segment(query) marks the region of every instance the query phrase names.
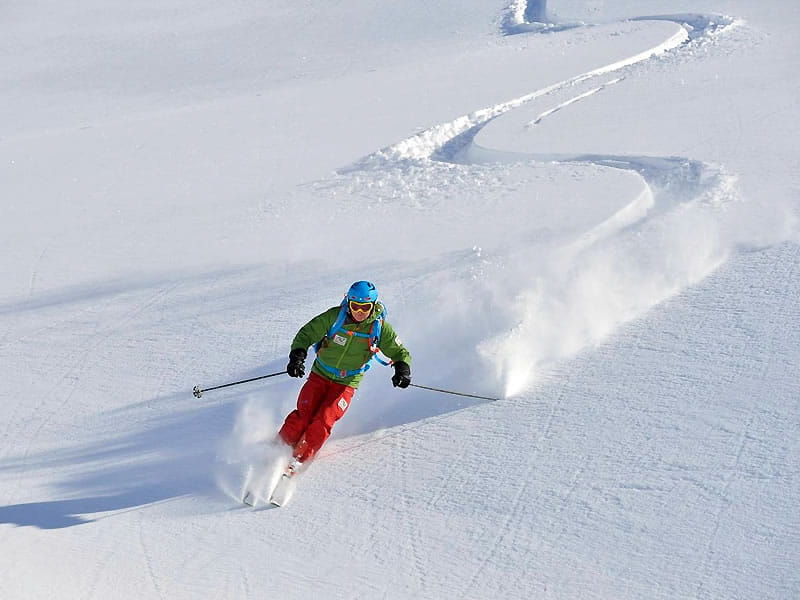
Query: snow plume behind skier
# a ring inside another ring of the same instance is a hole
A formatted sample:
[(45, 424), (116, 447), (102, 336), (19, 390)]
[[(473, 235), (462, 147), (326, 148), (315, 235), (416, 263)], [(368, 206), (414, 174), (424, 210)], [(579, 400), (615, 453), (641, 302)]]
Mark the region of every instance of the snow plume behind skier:
[(274, 402), (264, 402), (263, 398), (250, 397), (246, 400), (238, 411), (232, 430), (219, 446), (215, 471), (215, 479), (218, 488), (231, 498), (241, 500), (242, 486), (267, 487), (279, 474), (279, 468), (292, 456), (289, 451), (274, 444), (274, 431), (281, 421), (278, 405)]

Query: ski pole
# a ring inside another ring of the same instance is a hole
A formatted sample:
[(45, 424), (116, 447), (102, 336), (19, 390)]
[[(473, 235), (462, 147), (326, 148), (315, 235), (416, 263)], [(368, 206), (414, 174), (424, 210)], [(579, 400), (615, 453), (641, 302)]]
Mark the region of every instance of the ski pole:
[[(322, 456), (330, 456), (344, 453), (369, 444), (373, 444), (382, 440), (400, 435), (404, 433), (450, 417), (461, 412), (472, 409), (475, 406), (465, 406), (452, 411), (443, 413), (429, 417), (423, 418), (415, 423), (411, 423), (395, 428), (391, 428), (388, 433), (367, 440), (344, 448), (327, 452), (322, 450)], [(433, 391), (493, 401), (497, 401), (501, 399), (496, 398), (463, 393), (420, 385), (411, 383), (410, 386)]]
[(492, 401), (496, 401), (500, 400), (499, 398), (470, 394), (448, 390), (437, 388), (411, 383), (410, 386), (428, 390), (433, 391), (455, 395), (474, 398), (487, 400)]
[(207, 388), (203, 389), (200, 389), (199, 385), (193, 387), (193, 395), (198, 398), (201, 397), (203, 392), (214, 390), (237, 385), (281, 375), (288, 373), (285, 369), (284, 371), (274, 373), (244, 380)]

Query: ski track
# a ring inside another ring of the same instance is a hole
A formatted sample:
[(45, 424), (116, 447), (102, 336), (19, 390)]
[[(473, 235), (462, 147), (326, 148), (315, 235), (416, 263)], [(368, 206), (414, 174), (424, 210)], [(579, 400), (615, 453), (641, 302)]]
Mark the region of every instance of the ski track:
[[(733, 450), (731, 463), (722, 470), (722, 489), (715, 489), (712, 482), (694, 484), (708, 486), (708, 492), (714, 496), (715, 506), (713, 516), (713, 524), (697, 570), (697, 583), (695, 589), (695, 597), (705, 597), (710, 593), (706, 588), (707, 582), (713, 577), (715, 566), (714, 561), (719, 531), (725, 521), (726, 513), (730, 511), (732, 504), (730, 491), (733, 485), (742, 480), (765, 477), (763, 473), (752, 472), (743, 460), (747, 454), (748, 443), (759, 440), (752, 433), (760, 407), (754, 402), (741, 420), (742, 425), (739, 431), (727, 433), (735, 433), (731, 446)], [(800, 254), (800, 250), (794, 249), (794, 260), (786, 263), (772, 264), (763, 271), (782, 269), (789, 271), (774, 279), (784, 281), (784, 292), (781, 304), (775, 314), (790, 314), (791, 309), (788, 305), (792, 296), (788, 291), (798, 264), (797, 258)], [(761, 365), (758, 385), (769, 389), (775, 353), (770, 351), (766, 356), (766, 362)], [(747, 335), (745, 346), (741, 351), (743, 356), (753, 356), (757, 354), (757, 343), (753, 336)], [(773, 320), (769, 339), (780, 339), (776, 331), (782, 324)]]
[(141, 556), (145, 563), (145, 572), (147, 573), (148, 579), (154, 591), (159, 599), (163, 600), (165, 596), (158, 582), (158, 576), (153, 564), (153, 557), (146, 541), (147, 536), (144, 531), (144, 513), (140, 511), (137, 518), (138, 536), (139, 543), (141, 550)]
[[(404, 550), (403, 564), (410, 566), (415, 595), (426, 589), (425, 577), (427, 571), (424, 558), (425, 554), (420, 550), (422, 535), (419, 522), (414, 516), (413, 506), (414, 501), (406, 491), (398, 497), (399, 505), (398, 514), (399, 528), (406, 543), (402, 546)], [(394, 450), (393, 454), (398, 457), (395, 468), (397, 478), (401, 483), (401, 490), (413, 489), (409, 484), (415, 477), (414, 469), (409, 466), (409, 445), (406, 437), (394, 437), (390, 443)]]
[(674, 22), (682, 26), (682, 31), (654, 47), (627, 58), (569, 78), (508, 101), (480, 109), (468, 114), (430, 128), (376, 152), (339, 171), (342, 175), (357, 171), (386, 168), (411, 161), (424, 165), (426, 160), (436, 160), (442, 162), (460, 163), (457, 154), (466, 146), (470, 145), (475, 136), (491, 121), (508, 112), (541, 97), (575, 86), (603, 75), (616, 72), (692, 43), (696, 44), (712, 38), (738, 22), (728, 17), (717, 15), (674, 15), (666, 16), (636, 17), (633, 21), (661, 20)]
[[(137, 303), (122, 317), (114, 321), (111, 325), (93, 333), (61, 362), (67, 367), (54, 383), (43, 395), (31, 413), (37, 417), (29, 422), (36, 424), (32, 431), (26, 433), (21, 462), (22, 466), (17, 473), (17, 486), (26, 471), (26, 465), (33, 445), (39, 437), (41, 433), (65, 407), (69, 405), (79, 387), (81, 375), (88, 367), (92, 356), (96, 355), (104, 344), (127, 325), (145, 312), (151, 310), (174, 290), (180, 284), (176, 283), (154, 292), (143, 302)], [(97, 311), (97, 306), (93, 305), (84, 312), (90, 313)], [(60, 398), (52, 402), (52, 398)]]
[[(514, 546), (513, 541), (508, 542), (508, 538), (517, 534), (518, 530), (532, 498), (531, 488), (535, 483), (534, 473), (538, 465), (536, 459), (537, 455), (547, 439), (552, 435), (552, 430), (555, 418), (555, 408), (551, 405), (548, 412), (547, 419), (534, 444), (526, 451), (524, 468), (519, 477), (507, 485), (519, 484), (512, 497), (510, 505), (506, 508), (487, 552), (481, 559), (461, 593), (461, 597), (478, 597), (481, 591), (480, 584), (486, 569), (498, 563), (497, 554), (509, 546)], [(497, 592), (502, 595), (513, 591), (503, 589), (507, 582), (501, 581)], [(534, 555), (541, 544), (542, 537), (536, 536), (535, 544), (531, 551)], [(519, 577), (524, 577), (526, 573), (520, 573)]]
[(711, 574), (715, 545), (724, 514), (730, 508), (729, 491), (733, 482), (737, 479), (749, 434), (750, 429), (755, 417), (753, 409), (751, 409), (747, 422), (738, 437), (737, 451), (732, 464), (728, 467), (724, 485), (717, 498), (717, 504), (714, 514), (713, 528), (707, 542), (699, 569), (698, 585), (695, 591), (696, 597), (701, 597), (706, 593), (704, 587)]
[[(737, 178), (721, 166), (682, 156), (656, 156), (591, 153), (557, 154), (510, 152), (500, 148), (484, 148), (475, 143), (476, 137), (495, 119), (534, 101), (563, 96), (527, 124), (530, 129), (554, 114), (641, 73), (641, 65), (664, 56), (678, 57), (713, 41), (722, 33), (740, 24), (739, 20), (720, 15), (687, 13), (636, 17), (627, 21), (670, 21), (680, 26), (679, 30), (661, 43), (628, 57), (568, 78), (507, 101), (483, 108), (430, 128), (375, 152), (338, 171), (339, 176), (359, 181), (361, 174), (375, 173), (379, 177), (399, 177), (401, 183), (409, 178), (435, 181), (437, 165), (465, 166), (503, 163), (517, 165), (544, 163), (567, 165), (587, 165), (633, 173), (642, 180), (645, 193), (639, 194), (603, 222), (586, 232), (570, 245), (562, 248), (561, 258), (571, 259), (572, 269), (585, 267), (578, 254), (600, 242), (619, 239), (624, 244), (620, 234), (631, 232), (640, 237), (634, 241), (625, 239), (643, 253), (656, 247), (658, 233), (653, 230), (660, 217), (673, 213), (677, 207), (713, 211), (738, 199)], [(706, 247), (707, 255), (695, 262), (659, 265), (652, 269), (655, 277), (665, 275), (665, 280), (641, 282), (644, 286), (655, 286), (649, 298), (632, 300), (628, 307), (608, 316), (616, 322), (612, 329), (708, 275), (726, 261), (729, 247)], [(551, 349), (548, 355), (505, 358), (496, 367), (507, 396), (517, 393), (531, 377), (565, 356), (562, 350)], [(520, 23), (520, 15), (546, 14), (544, 1), (529, 8), (528, 3), (518, 2), (512, 6), (503, 26), (508, 35), (535, 30), (545, 35), (587, 24)], [(515, 340), (542, 320), (524, 316), (507, 334), (477, 342), (486, 353), (511, 357), (519, 352)], [(589, 333), (575, 330), (574, 335), (584, 335), (578, 346), (583, 347), (608, 334), (593, 332), (591, 321), (582, 325)], [(514, 293), (519, 298), (537, 291), (532, 280)], [(663, 253), (682, 249), (677, 241)], [(564, 285), (562, 281), (549, 281), (554, 286)], [(566, 354), (574, 355), (575, 347)]]
[(106, 575), (108, 566), (117, 555), (117, 547), (103, 550), (101, 557), (97, 561), (90, 569), (90, 575), (88, 585), (88, 592), (86, 595), (87, 600), (91, 600), (100, 596), (98, 588), (102, 577)]

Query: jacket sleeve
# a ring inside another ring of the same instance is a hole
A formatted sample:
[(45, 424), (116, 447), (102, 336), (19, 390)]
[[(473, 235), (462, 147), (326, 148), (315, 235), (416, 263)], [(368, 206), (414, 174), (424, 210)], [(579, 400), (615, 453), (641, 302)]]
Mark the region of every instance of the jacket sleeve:
[(378, 346), (382, 353), (395, 362), (402, 361), (411, 364), (411, 356), (409, 352), (401, 342), (392, 326), (388, 322), (384, 321)]
[(311, 346), (323, 339), (327, 334), (330, 328), (334, 323), (338, 315), (339, 307), (334, 307), (314, 317), (299, 330), (293, 340), (291, 346), (292, 350), (299, 348), (306, 350)]

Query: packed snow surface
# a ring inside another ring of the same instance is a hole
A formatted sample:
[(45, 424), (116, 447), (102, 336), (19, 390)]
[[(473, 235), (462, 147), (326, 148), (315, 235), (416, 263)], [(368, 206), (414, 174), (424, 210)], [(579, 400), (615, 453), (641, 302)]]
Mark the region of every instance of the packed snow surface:
[[(291, 3), (271, 1), (6, 2), (0, 27), (0, 176), (2, 271), (0, 286), (0, 599), (90, 598), (677, 599), (800, 599), (800, 174), (800, 57), (796, 44), (797, 3), (780, 1), (450, 1)], [(413, 356), (413, 383), (474, 396), (390, 387), (391, 370), (375, 365), (317, 461), (299, 476), (292, 503), (279, 509), (246, 508), (238, 500), (246, 481), (273, 481), (282, 461), (268, 446), (303, 382), (282, 376), (193, 395), (192, 386), (208, 387), (281, 371), (296, 329), (339, 300), (351, 282), (374, 280), (394, 325)]]

